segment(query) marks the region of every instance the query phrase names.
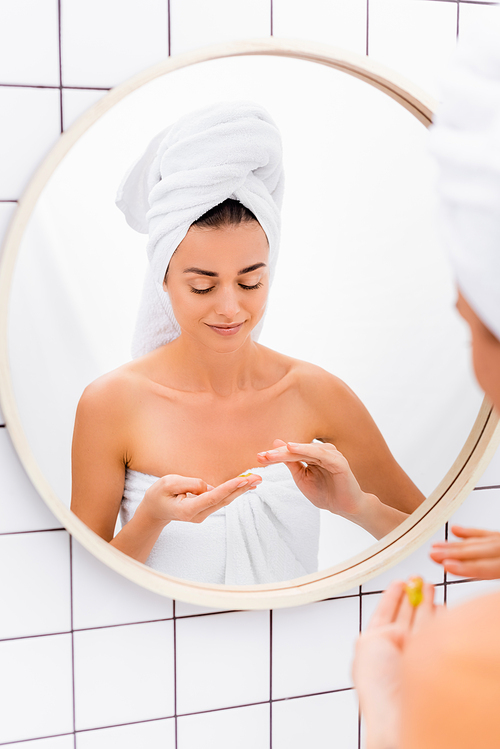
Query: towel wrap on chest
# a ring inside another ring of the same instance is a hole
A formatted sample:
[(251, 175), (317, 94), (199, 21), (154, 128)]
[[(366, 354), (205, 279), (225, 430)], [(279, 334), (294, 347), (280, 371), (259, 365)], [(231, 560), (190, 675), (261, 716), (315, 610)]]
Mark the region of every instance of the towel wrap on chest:
[[(296, 578), (317, 571), (320, 522), (320, 512), (298, 489), (285, 465), (276, 464), (263, 468), (252, 468), (252, 472), (263, 476), (263, 481), (256, 489), (246, 492), (227, 506), (207, 517), (201, 524), (173, 521), (166, 526), (160, 535), (146, 563), (150, 567), (175, 577), (201, 582), (240, 585), (278, 582)], [(159, 478), (127, 469), (120, 515), (122, 525), (126, 524), (134, 514), (146, 491)]]

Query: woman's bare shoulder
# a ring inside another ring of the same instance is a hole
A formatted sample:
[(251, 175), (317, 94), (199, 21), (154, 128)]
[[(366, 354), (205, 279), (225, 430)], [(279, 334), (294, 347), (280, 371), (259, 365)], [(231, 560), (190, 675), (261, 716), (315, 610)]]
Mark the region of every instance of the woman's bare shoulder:
[(289, 361), (290, 373), (301, 390), (308, 399), (321, 400), (326, 397), (330, 398), (334, 397), (338, 398), (349, 399), (354, 396), (353, 392), (345, 382), (340, 378), (319, 366), (309, 362), (297, 359), (286, 357)]
[(78, 405), (78, 411), (88, 412), (92, 414), (97, 412), (101, 414), (109, 416), (115, 411), (122, 413), (127, 410), (127, 404), (133, 402), (143, 386), (144, 377), (134, 364), (134, 362), (129, 362), (99, 377), (88, 385), (83, 392)]

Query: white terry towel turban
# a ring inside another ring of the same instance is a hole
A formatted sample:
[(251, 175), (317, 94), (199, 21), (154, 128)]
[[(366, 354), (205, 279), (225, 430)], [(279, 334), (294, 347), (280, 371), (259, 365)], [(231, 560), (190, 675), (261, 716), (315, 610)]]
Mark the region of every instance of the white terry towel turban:
[(269, 267), (271, 281), (278, 254), (280, 227), (280, 211), (284, 186), (281, 139), (278, 129), (264, 108), (251, 102), (223, 102), (203, 108), (184, 116), (153, 139), (143, 155), (131, 168), (123, 180), (118, 191), (116, 203), (123, 212), (129, 225), (139, 232), (149, 234), (147, 249), (149, 268), (145, 281), (132, 346), (132, 357), (137, 357), (173, 340), (181, 333), (174, 316), (169, 297), (163, 288), (163, 281), (171, 257), (193, 223), (209, 210), (229, 198), (237, 199), (255, 215), (267, 236), (269, 244)]
[(445, 242), (460, 290), (471, 307), (495, 336), (500, 340), (500, 8), (492, 8), (488, 25), (474, 26), (466, 40), (459, 44), (456, 57), (442, 83), (443, 104), (438, 110), (430, 134), (430, 147), (439, 164), (440, 221)]

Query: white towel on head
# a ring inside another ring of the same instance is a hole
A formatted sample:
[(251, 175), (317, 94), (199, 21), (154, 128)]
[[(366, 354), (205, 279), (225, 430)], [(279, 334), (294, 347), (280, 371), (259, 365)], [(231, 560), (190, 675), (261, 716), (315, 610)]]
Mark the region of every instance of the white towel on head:
[(430, 147), (439, 164), (440, 221), (445, 242), (454, 270), (458, 285), (466, 300), (496, 337), (500, 339), (500, 8), (492, 8), (488, 25), (478, 23), (469, 33), (467, 40), (459, 44), (455, 60), (442, 82), (443, 105), (438, 109), (430, 134)]
[(225, 102), (209, 106), (186, 115), (154, 138), (143, 155), (131, 168), (120, 185), (116, 201), (131, 227), (140, 232), (149, 234), (147, 248), (149, 271), (145, 280), (132, 348), (133, 357), (139, 356), (173, 340), (181, 333), (175, 319), (168, 294), (163, 288), (163, 280), (171, 257), (193, 223), (209, 210), (229, 198), (237, 200), (254, 213), (267, 236), (269, 244), (269, 271), (272, 279), (277, 258), (280, 228), (280, 211), (284, 186), (281, 139), (278, 129), (264, 108), (250, 102)]

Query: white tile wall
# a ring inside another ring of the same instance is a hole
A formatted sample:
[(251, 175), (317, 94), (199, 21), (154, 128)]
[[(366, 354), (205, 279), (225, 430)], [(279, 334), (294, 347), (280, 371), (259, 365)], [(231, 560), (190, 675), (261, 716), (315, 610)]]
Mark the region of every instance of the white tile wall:
[(467, 3), (462, 2), (460, 5), (459, 18), (459, 26), (460, 38), (467, 39), (469, 35), (473, 31), (477, 24), (488, 23), (493, 13), (497, 14), (498, 10), (494, 4), (487, 5), (483, 4), (479, 4), (479, 0), (472, 0)]
[(168, 54), (168, 27), (167, 4), (164, 0), (143, 0), (139, 3), (121, 3), (116, 0), (61, 0), (62, 41), (62, 80), (64, 86), (105, 87), (113, 86), (142, 70), (164, 59)]
[(104, 90), (92, 89), (64, 89), (62, 94), (63, 108), (63, 129), (66, 130), (88, 109), (108, 92)]
[(48, 509), (37, 493), (27, 476), (14, 449), (6, 428), (0, 428), (0, 474), (2, 478), (2, 489), (0, 505), (0, 533), (14, 533), (26, 531), (52, 529), (62, 527), (59, 522)]
[(265, 704), (221, 710), (178, 718), (178, 749), (200, 749), (200, 737), (203, 737), (203, 749), (262, 749), (269, 747), (270, 725), (270, 704)]
[(395, 69), (434, 96), (438, 95), (438, 73), (449, 59), (456, 45), (457, 21), (457, 4), (452, 2), (441, 2), (433, 0), (370, 0), (369, 9), (369, 56)]
[[(49, 532), (10, 534), (0, 535), (0, 569), (11, 571), (0, 579), (0, 599), (2, 603), (2, 615), (0, 619), (0, 639), (71, 631), (70, 585), (71, 581), (70, 571), (69, 536), (66, 531), (58, 530)], [(24, 591), (22, 598), (18, 595), (20, 590)]]
[(8, 229), (9, 224), (15, 211), (17, 206), (15, 202), (7, 202), (3, 203), (0, 203), (0, 246), (2, 246), (4, 238)]
[(176, 54), (200, 47), (229, 41), (269, 36), (271, 28), (271, 6), (269, 0), (211, 0), (205, 3), (198, 0), (170, 0), (171, 25), (171, 53)]
[(477, 487), (485, 487), (500, 486), (500, 448), (494, 455), (488, 466), (480, 478), (477, 483)]
[(79, 631), (74, 633), (74, 673), (76, 706), (75, 721), (77, 730), (110, 726), (173, 716), (175, 712), (174, 683), (174, 629), (172, 621), (167, 621)]
[(392, 580), (403, 580), (412, 575), (418, 575), (435, 584), (443, 582), (443, 571), (441, 566), (432, 561), (429, 557), (429, 553), (431, 545), (434, 541), (440, 540), (444, 540), (444, 527), (437, 532), (415, 552), (387, 571), (365, 583), (362, 587), (363, 591), (368, 591), (383, 590), (389, 585)]
[(74, 727), (73, 720), (72, 649), (72, 634), (57, 635), (0, 641), (0, 703), (2, 707), (2, 717), (0, 733), (0, 741), (5, 742), (43, 737), (72, 732)]
[(345, 691), (274, 702), (273, 707), (273, 749), (302, 749), (307, 746), (315, 749), (331, 749), (331, 747), (356, 747), (358, 743), (358, 705), (354, 690)]
[[(492, 530), (500, 530), (498, 519), (500, 511), (500, 487), (495, 489), (475, 489), (460, 507), (451, 517), (449, 523), (450, 528), (454, 524), (468, 527), (477, 527)], [(453, 538), (450, 531), (450, 539), (453, 540)]]
[(1, 83), (53, 86), (58, 87), (60, 83), (60, 75), (58, 41), (59, 33), (57, 0), (16, 0), (16, 2), (3, 2), (1, 9), (0, 36), (0, 67), (2, 75)]
[(0, 173), (0, 200), (18, 199), (33, 173), (60, 135), (60, 95), (58, 89), (43, 89), (0, 86), (0, 111), (3, 115), (0, 119), (0, 162), (2, 166)]
[(481, 595), (485, 595), (500, 591), (500, 580), (482, 580), (480, 581), (461, 581), (447, 586), (447, 606), (454, 606), (458, 604), (469, 600)]
[(270, 614), (264, 611), (230, 613), (178, 619), (176, 623), (177, 679), (177, 710), (179, 714), (197, 712), (230, 706), (244, 705), (270, 700)]
[[(345, 596), (301, 608), (266, 612), (222, 612), (163, 599), (130, 583), (102, 565), (68, 537), (35, 492), (13, 450), (6, 428), (0, 428), (0, 554), (2, 558), (0, 641), (0, 745), (21, 741), (26, 749), (126, 749), (142, 745), (152, 749), (270, 748), (271, 728), (274, 749), (339, 746), (343, 749), (358, 749), (357, 697), (350, 687), (350, 658), (361, 621), (366, 624), (383, 588), (395, 577), (418, 573), (444, 584), (442, 569), (427, 558), (429, 543), (393, 570)], [(364, 53), (367, 39), (371, 55), (433, 92), (439, 69), (454, 49), (457, 26), (457, 3), (438, 0), (371, 0), (367, 35), (366, 0), (210, 0), (147, 0), (125, 3), (120, 0), (61, 0), (62, 98), (59, 89), (59, 36), (57, 0), (3, 0), (0, 28), (0, 201), (17, 199), (37, 165), (60, 134), (61, 114), (66, 128), (111, 86), (164, 57), (171, 51), (178, 52), (226, 40), (275, 35), (314, 39)], [(459, 522), (500, 529), (499, 489), (475, 491), (453, 518)], [(471, 595), (493, 589), (497, 583), (458, 581), (446, 585), (448, 603), (453, 605)], [(460, 26), (465, 36), (474, 16), (487, 16), (492, 8), (477, 2), (460, 2)], [(494, 459), (478, 485), (500, 487), (500, 452)], [(14, 204), (0, 202), (0, 234), (13, 213)]]
[(366, 0), (350, 0), (349, 4), (341, 0), (309, 0), (306, 13), (304, 13), (304, 3), (300, 0), (273, 0), (273, 36), (280, 37), (307, 39), (348, 49), (359, 54), (366, 54), (366, 32), (367, 4)]
[[(278, 610), (273, 613), (273, 699), (277, 699), (352, 687), (350, 669), (355, 641), (359, 632), (359, 596), (355, 596), (320, 602), (299, 608)], [(316, 657), (319, 651), (322, 658)]]
[(158, 595), (138, 586), (101, 563), (76, 542), (73, 542), (72, 562), (73, 566), (73, 621), (75, 629), (82, 629), (173, 618), (173, 602), (169, 599)]
[[(0, 202), (0, 262), (3, 251), (3, 243), (9, 226), (17, 206), (16, 202)], [(4, 425), (4, 418), (0, 405), (0, 425)]]

